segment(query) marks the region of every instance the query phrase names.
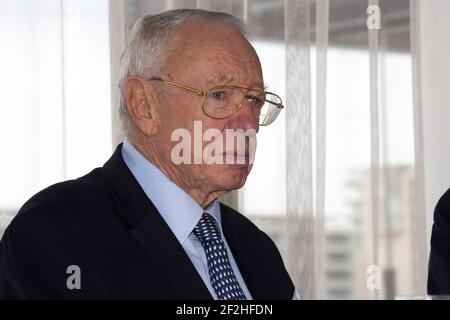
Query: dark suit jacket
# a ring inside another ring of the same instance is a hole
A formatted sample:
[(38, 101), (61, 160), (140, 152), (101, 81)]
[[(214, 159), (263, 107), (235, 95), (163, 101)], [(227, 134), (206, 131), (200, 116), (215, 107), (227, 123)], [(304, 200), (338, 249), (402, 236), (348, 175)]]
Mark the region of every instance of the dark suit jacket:
[(434, 222), (432, 230), (431, 243), (431, 249), (429, 261), (428, 280), (428, 293), (432, 295), (450, 295), (450, 188), (439, 200), (436, 206), (434, 214)]
[[(54, 185), (38, 193), (26, 202), (5, 232), (0, 244), (0, 299), (213, 299), (181, 245), (124, 163), (120, 146), (102, 168), (98, 168), (83, 177)], [(243, 277), (254, 299), (292, 299), (294, 286), (285, 268), (280, 255), (272, 240), (241, 214), (221, 203), (223, 231)], [(80, 266), (81, 274), (81, 289), (69, 290), (65, 281), (73, 274), (66, 271), (70, 265)]]

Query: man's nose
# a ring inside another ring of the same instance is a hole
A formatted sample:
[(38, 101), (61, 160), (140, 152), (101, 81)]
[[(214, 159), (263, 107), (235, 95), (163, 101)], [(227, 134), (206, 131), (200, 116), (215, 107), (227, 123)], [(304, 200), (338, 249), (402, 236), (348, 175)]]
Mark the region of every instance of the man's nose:
[(238, 111), (230, 118), (231, 122), (230, 124), (231, 128), (247, 130), (251, 129), (257, 132), (259, 131), (259, 120), (257, 116), (256, 116), (252, 107), (250, 104), (244, 102), (240, 107)]

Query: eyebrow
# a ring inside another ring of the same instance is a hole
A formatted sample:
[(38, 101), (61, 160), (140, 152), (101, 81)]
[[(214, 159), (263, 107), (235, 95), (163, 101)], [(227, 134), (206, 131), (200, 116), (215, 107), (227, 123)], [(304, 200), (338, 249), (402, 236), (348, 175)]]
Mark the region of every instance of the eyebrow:
[(216, 83), (223, 83), (228, 84), (236, 80), (233, 76), (222, 75), (218, 77), (212, 77), (207, 79), (208, 82), (211, 83), (215, 84)]
[[(218, 77), (212, 77), (207, 79), (207, 83), (208, 82), (214, 85), (215, 85), (218, 83), (225, 84), (229, 84), (235, 81), (237, 79), (232, 76), (224, 75), (222, 75)], [(250, 88), (253, 89), (257, 89), (265, 91), (268, 89), (268, 85), (265, 83), (263, 83), (262, 89), (258, 84)]]

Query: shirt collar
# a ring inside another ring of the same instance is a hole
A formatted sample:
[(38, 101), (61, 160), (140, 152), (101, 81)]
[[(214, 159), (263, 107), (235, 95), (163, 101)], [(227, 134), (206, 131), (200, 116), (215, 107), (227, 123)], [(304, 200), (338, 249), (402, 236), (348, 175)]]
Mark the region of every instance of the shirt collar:
[(180, 243), (184, 242), (192, 232), (204, 212), (209, 213), (217, 222), (222, 235), (220, 204), (216, 198), (205, 210), (187, 193), (175, 184), (154, 165), (149, 161), (127, 140), (123, 143), (122, 152), (123, 159), (145, 193), (155, 206)]

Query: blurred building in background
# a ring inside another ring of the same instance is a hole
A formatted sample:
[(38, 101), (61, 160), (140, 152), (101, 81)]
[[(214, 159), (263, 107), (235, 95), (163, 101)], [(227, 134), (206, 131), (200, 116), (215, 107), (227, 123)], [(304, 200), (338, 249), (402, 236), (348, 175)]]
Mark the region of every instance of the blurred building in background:
[[(345, 193), (349, 211), (327, 219), (324, 243), (324, 270), (323, 279), (325, 299), (370, 299), (373, 294), (367, 284), (369, 278), (373, 259), (372, 252), (372, 229), (370, 202), (370, 170), (358, 170), (350, 172), (346, 180), (347, 189)], [(384, 169), (386, 192), (383, 196), (383, 201), (386, 205), (379, 214), (380, 232), (379, 236), (380, 250), (382, 254), (378, 257), (379, 279), (380, 286), (378, 292), (379, 298), (390, 299), (413, 292), (419, 281), (417, 276), (418, 272), (414, 268), (418, 257), (415, 249), (418, 245), (414, 236), (416, 228), (415, 221), (416, 209), (412, 206), (414, 194), (414, 171), (412, 167), (404, 166), (397, 166)], [(287, 219), (281, 216), (252, 216), (252, 221), (273, 239), (280, 251), (285, 261), (287, 261)]]

